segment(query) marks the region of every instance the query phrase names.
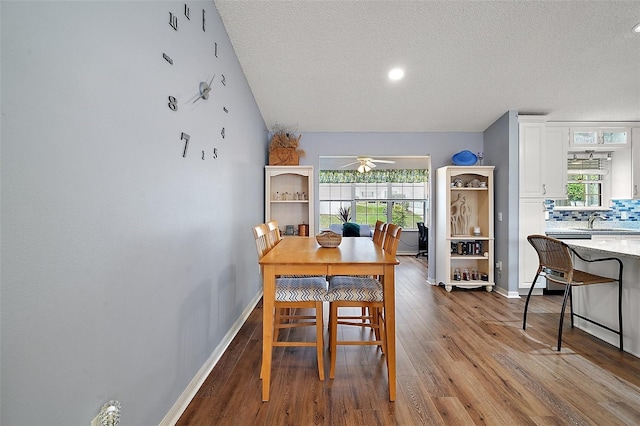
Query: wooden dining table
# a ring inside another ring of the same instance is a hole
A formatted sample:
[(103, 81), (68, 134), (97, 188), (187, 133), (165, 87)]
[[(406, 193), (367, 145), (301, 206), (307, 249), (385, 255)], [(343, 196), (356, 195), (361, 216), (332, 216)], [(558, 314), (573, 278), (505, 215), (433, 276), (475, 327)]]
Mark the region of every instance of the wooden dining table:
[(297, 274), (302, 275), (378, 275), (383, 283), (384, 297), (385, 328), (387, 340), (387, 360), (389, 395), (390, 402), (396, 400), (396, 348), (395, 325), (395, 266), (399, 263), (395, 256), (387, 253), (369, 238), (363, 237), (344, 237), (337, 248), (322, 248), (313, 237), (285, 237), (258, 261), (263, 269), (263, 303), (262, 400), (268, 402), (270, 388), (272, 353), (275, 287), (276, 276)]

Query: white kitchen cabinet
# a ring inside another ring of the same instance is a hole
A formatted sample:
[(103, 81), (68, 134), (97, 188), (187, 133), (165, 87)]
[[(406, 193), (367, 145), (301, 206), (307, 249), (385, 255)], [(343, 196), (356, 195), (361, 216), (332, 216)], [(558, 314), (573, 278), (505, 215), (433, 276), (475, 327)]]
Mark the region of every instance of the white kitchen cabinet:
[(640, 198), (640, 127), (634, 127), (631, 131), (632, 135), (631, 139), (632, 161), (632, 198), (636, 199)]
[[(539, 263), (537, 254), (531, 245), (527, 240), (527, 236), (536, 234), (541, 235), (545, 235), (545, 218), (544, 213), (546, 209), (543, 199), (521, 198), (519, 204), (519, 292), (524, 295), (529, 290), (538, 267)], [(544, 278), (540, 277), (537, 282), (535, 288), (544, 288), (546, 285)]]
[(545, 137), (542, 146), (542, 157), (543, 161), (542, 168), (543, 189), (542, 196), (546, 199), (567, 199), (567, 159), (569, 132), (569, 127), (555, 127), (547, 125), (545, 132)]
[(447, 291), (451, 291), (453, 287), (470, 288), (485, 287), (486, 291), (491, 291), (494, 285), (494, 207), (493, 166), (446, 166), (436, 170), (436, 216), (435, 239), (437, 253), (435, 274), (437, 282), (444, 285)]
[(519, 159), (520, 181), (520, 197), (531, 198), (560, 199), (566, 198), (567, 173), (568, 127), (557, 127), (547, 126), (545, 117), (535, 116), (520, 116), (519, 121)]
[(519, 145), (520, 197), (541, 197), (544, 189), (543, 185), (542, 166), (542, 146), (545, 130), (545, 123), (534, 119), (533, 123), (529, 121), (524, 121), (520, 117), (519, 130)]
[(287, 228), (297, 234), (300, 224), (308, 224), (308, 235), (315, 235), (314, 219), (313, 166), (265, 166), (265, 221), (277, 220), (282, 234), (288, 235)]

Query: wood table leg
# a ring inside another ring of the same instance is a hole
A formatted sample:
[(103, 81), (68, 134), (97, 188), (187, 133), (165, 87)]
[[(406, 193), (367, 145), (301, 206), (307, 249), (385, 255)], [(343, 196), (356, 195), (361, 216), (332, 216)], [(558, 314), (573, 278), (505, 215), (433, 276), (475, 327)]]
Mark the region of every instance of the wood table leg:
[(265, 265), (263, 272), (263, 338), (262, 361), (261, 371), (262, 375), (262, 401), (269, 401), (270, 379), (272, 356), (273, 332), (273, 322), (275, 291), (275, 266)]
[(383, 283), (384, 287), (384, 303), (385, 329), (387, 342), (387, 361), (389, 389), (389, 401), (396, 401), (396, 346), (395, 323), (395, 265), (389, 265), (384, 268), (385, 271)]

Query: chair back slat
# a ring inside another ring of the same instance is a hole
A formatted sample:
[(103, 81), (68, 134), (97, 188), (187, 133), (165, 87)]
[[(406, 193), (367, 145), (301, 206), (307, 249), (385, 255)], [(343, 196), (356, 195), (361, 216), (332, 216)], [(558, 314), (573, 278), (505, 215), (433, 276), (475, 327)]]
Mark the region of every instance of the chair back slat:
[(562, 273), (567, 280), (571, 280), (573, 273), (573, 264), (571, 254), (567, 245), (563, 242), (554, 238), (542, 235), (531, 235), (526, 238), (537, 253), (539, 260), (539, 269), (547, 268), (557, 273)]
[(258, 255), (258, 259), (262, 258), (271, 248), (269, 244), (268, 237), (269, 230), (266, 224), (260, 224), (253, 227), (253, 231)]
[(395, 256), (399, 242), (402, 229), (400, 226), (391, 223), (387, 224), (383, 247), (386, 252), (391, 254)]
[(373, 238), (373, 242), (378, 245), (383, 246), (384, 239), (386, 231), (387, 224), (381, 220), (377, 220), (377, 221), (374, 228)]
[(267, 221), (266, 225), (268, 229), (268, 242), (271, 248), (280, 242), (281, 238), (279, 230), (278, 221), (276, 220), (272, 220), (268, 222)]

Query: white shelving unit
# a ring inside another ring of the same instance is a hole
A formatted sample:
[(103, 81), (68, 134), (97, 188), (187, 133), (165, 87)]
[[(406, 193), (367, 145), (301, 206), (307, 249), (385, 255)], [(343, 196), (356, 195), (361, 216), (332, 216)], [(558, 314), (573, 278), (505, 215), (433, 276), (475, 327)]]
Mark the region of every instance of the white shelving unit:
[(300, 224), (308, 224), (308, 234), (311, 236), (315, 235), (314, 217), (313, 166), (265, 166), (265, 221), (277, 220), (283, 237), (291, 234), (286, 232), (287, 226), (291, 224), (296, 236)]
[[(493, 166), (448, 166), (437, 169), (436, 178), (436, 215), (435, 240), (437, 253), (436, 266), (436, 281), (445, 286), (446, 291), (451, 291), (453, 287), (470, 288), (485, 287), (486, 291), (491, 291), (494, 285), (494, 207)], [(457, 186), (458, 179), (462, 186)]]

